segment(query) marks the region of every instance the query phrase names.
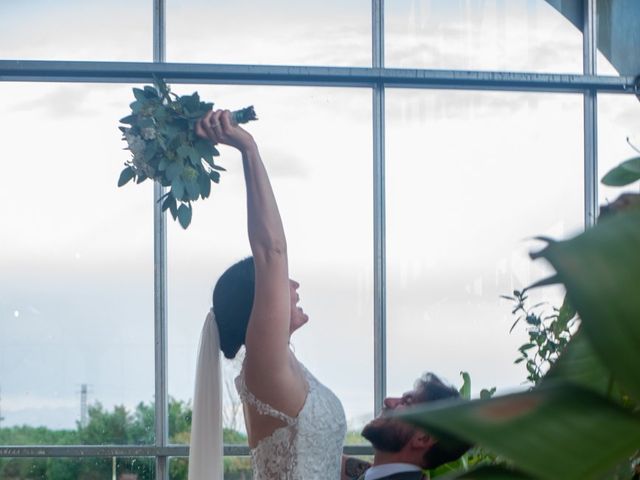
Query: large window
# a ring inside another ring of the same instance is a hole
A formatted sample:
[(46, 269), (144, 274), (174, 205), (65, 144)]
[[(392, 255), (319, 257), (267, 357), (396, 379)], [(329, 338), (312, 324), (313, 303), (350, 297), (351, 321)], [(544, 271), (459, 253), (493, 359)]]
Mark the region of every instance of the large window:
[[(179, 95), (197, 90), (203, 98), (227, 109), (254, 104), (261, 120), (250, 125), (272, 178), (288, 237), (291, 276), (301, 283), (300, 296), (312, 321), (292, 338), (296, 354), (342, 400), (350, 428), (346, 452), (369, 453), (357, 433), (380, 408), (383, 396), (408, 390), (419, 375), (430, 369), (458, 386), (460, 370), (472, 374), (474, 392), (493, 385), (501, 392), (524, 387), (525, 366), (512, 364), (526, 332), (509, 333), (511, 305), (499, 298), (546, 275), (546, 269), (527, 260), (534, 235), (565, 237), (593, 223), (597, 206), (615, 193), (597, 185), (604, 172), (640, 149), (640, 105), (632, 92), (640, 67), (626, 51), (638, 47), (638, 9), (633, 2), (534, 0), (393, 0), (305, 2), (205, 1), (46, 1), (0, 1), (0, 112), (3, 224), (0, 240), (0, 477), (186, 479), (191, 403), (197, 343), (216, 279), (228, 265), (249, 254), (242, 173), (237, 153), (222, 151), (223, 176), (208, 200), (196, 202), (188, 231), (160, 213), (156, 202), (163, 191), (149, 182), (117, 188), (118, 175), (128, 157), (116, 126), (133, 98), (130, 87), (151, 83), (153, 73), (165, 78)], [(248, 473), (246, 433), (233, 382), (242, 358), (224, 364), (226, 468), (231, 479)], [(544, 298), (558, 305), (563, 292), (546, 290)]]

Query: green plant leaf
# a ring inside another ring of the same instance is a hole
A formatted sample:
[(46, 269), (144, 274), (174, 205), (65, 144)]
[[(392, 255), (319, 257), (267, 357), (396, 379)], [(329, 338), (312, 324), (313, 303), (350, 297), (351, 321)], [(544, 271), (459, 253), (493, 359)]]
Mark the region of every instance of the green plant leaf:
[(189, 180), (191, 181), (186, 181), (184, 182), (189, 200), (197, 200), (200, 194), (200, 189), (197, 180)]
[(483, 465), (467, 471), (460, 471), (443, 476), (439, 476), (436, 478), (443, 480), (525, 480), (529, 479), (533, 480), (534, 478), (522, 472), (500, 465)]
[(167, 194), (162, 204), (162, 211), (166, 211), (167, 209), (171, 209), (173, 205), (173, 209), (176, 209), (176, 200), (174, 196), (170, 194)]
[(198, 152), (208, 163), (212, 163), (212, 157), (218, 155), (218, 151), (214, 147), (209, 141), (202, 139), (198, 139), (194, 144), (195, 148)]
[(177, 153), (180, 159), (188, 159), (189, 155), (189, 150), (192, 148), (187, 145), (180, 145), (176, 150)]
[(630, 159), (623, 162), (609, 171), (602, 179), (602, 184), (610, 186), (624, 186), (634, 182), (640, 179), (640, 157), (636, 157), (631, 159)]
[(220, 173), (214, 170), (213, 169), (210, 173), (209, 171), (209, 176), (214, 183), (219, 183), (220, 177)]
[(135, 173), (134, 169), (130, 166), (127, 166), (121, 173), (118, 182), (118, 187), (120, 187), (124, 185), (129, 182), (129, 181), (135, 177)]
[(175, 220), (177, 219), (178, 211), (177, 203), (174, 197), (174, 201), (171, 202), (169, 206), (169, 209), (173, 219)]
[(120, 123), (132, 125), (135, 123), (137, 117), (135, 116), (137, 115), (129, 115), (125, 117), (124, 116), (121, 120), (120, 118)]
[(183, 229), (187, 228), (191, 222), (192, 214), (192, 210), (190, 205), (182, 203), (179, 208), (177, 212), (178, 220)]
[(147, 98), (157, 98), (159, 97), (159, 93), (156, 88), (152, 86), (147, 85), (145, 86), (144, 87), (144, 91)]
[(185, 194), (185, 185), (183, 181), (182, 181), (180, 177), (175, 177), (171, 184), (171, 193), (173, 197), (177, 200), (182, 200)]
[(592, 389), (603, 395), (607, 394), (611, 377), (611, 373), (607, 370), (593, 350), (588, 339), (583, 332), (577, 331), (574, 335), (557, 362), (553, 365), (542, 381), (543, 382), (564, 380), (570, 382)]
[(198, 181), (200, 193), (203, 199), (209, 197), (211, 190), (211, 181), (209, 177), (205, 174), (200, 174), (198, 178)]
[(469, 373), (461, 370), (460, 374), (463, 379), (463, 384), (459, 391), (462, 398), (466, 400), (470, 400), (471, 396), (471, 379)]
[(401, 412), (398, 417), (422, 428), (445, 443), (456, 437), (479, 445), (513, 462), (518, 468), (539, 478), (547, 479), (580, 480), (587, 478), (595, 478), (635, 451), (640, 443), (640, 417), (590, 390), (567, 384), (549, 384), (531, 390), (486, 400), (462, 401), (441, 401), (414, 407)]
[(496, 387), (492, 387), (491, 389), (482, 389), (480, 392), (480, 399), (487, 399), (492, 398), (496, 391)]
[(581, 329), (588, 338), (589, 342), (605, 367), (610, 370), (623, 388), (636, 398), (640, 400), (640, 376), (637, 371), (640, 364), (640, 296), (639, 292), (640, 278), (640, 210), (628, 210), (615, 215), (601, 222), (595, 227), (572, 239), (552, 244), (532, 257), (543, 257), (552, 264), (565, 286), (570, 301), (581, 319)]
[(165, 169), (165, 175), (168, 180), (172, 181), (176, 178), (178, 178), (183, 169), (182, 162), (174, 161), (169, 163)]
[(144, 91), (144, 90), (137, 88), (132, 88), (134, 96), (136, 99), (137, 100), (142, 102), (142, 101), (146, 100), (147, 97)]

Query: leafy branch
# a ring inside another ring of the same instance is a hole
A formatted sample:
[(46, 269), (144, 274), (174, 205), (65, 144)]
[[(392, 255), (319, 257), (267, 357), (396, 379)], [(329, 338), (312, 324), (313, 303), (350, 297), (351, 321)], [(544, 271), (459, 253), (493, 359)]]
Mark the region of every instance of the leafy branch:
[(549, 305), (545, 302), (538, 303), (532, 306), (527, 305), (529, 298), (526, 289), (514, 291), (512, 296), (502, 295), (501, 297), (514, 303), (512, 314), (517, 317), (510, 329), (510, 334), (519, 322), (524, 322), (527, 327), (529, 341), (518, 348), (519, 355), (514, 362), (516, 364), (524, 362), (528, 373), (527, 380), (534, 384), (538, 384), (544, 375), (557, 360), (569, 342), (575, 329), (578, 318), (575, 311), (566, 298), (560, 308), (551, 307), (552, 312), (548, 313)]

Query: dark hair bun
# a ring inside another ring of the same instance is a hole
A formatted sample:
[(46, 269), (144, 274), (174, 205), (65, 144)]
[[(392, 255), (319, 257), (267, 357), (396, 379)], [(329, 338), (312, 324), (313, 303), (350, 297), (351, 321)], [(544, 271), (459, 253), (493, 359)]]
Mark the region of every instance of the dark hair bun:
[(213, 290), (213, 308), (219, 332), (221, 350), (226, 358), (234, 359), (245, 340), (246, 332), (253, 304), (255, 285), (255, 268), (252, 256), (248, 257), (228, 268), (218, 280)]

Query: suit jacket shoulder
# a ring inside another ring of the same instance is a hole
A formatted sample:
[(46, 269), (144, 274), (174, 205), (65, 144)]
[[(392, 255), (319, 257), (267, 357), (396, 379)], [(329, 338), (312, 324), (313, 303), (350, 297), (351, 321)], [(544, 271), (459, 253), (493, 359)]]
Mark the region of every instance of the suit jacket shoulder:
[[(420, 472), (401, 472), (403, 473), (398, 473), (388, 476), (380, 478), (379, 480), (424, 480), (427, 478)], [(357, 480), (364, 480), (365, 476), (364, 474)]]

